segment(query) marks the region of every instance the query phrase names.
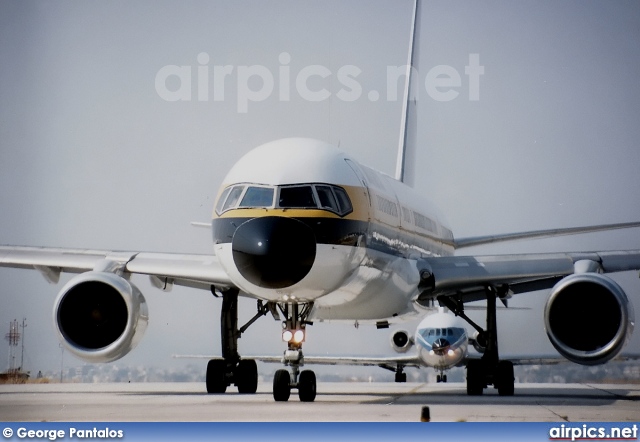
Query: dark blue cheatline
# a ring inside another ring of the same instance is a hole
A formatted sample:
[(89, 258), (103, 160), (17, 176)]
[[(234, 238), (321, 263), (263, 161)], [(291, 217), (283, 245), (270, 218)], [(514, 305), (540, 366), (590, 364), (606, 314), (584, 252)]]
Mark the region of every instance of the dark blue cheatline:
[(250, 282), (261, 287), (275, 289), (285, 288), (293, 285), (300, 281), (308, 274), (312, 267), (316, 256), (316, 239), (311, 227), (296, 219), (281, 217), (262, 217), (248, 220), (239, 226), (233, 235), (232, 244), (233, 260), (240, 274)]

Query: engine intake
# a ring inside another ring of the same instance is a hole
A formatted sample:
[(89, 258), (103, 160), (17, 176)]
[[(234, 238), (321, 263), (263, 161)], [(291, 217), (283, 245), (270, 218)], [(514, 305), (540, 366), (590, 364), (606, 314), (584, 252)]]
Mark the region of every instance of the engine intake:
[(111, 362), (124, 356), (138, 343), (146, 328), (148, 320), (148, 312), (145, 300), (136, 286), (118, 275), (111, 273), (94, 271), (81, 274), (70, 280), (59, 293), (54, 306), (54, 323), (60, 339), (65, 348), (81, 359), (90, 362)]
[(405, 330), (396, 330), (391, 336), (391, 345), (394, 350), (399, 353), (404, 353), (408, 351), (413, 345), (413, 341), (409, 333)]
[(622, 349), (632, 334), (634, 321), (633, 307), (622, 288), (609, 277), (596, 273), (580, 273), (565, 277), (554, 286), (546, 303), (544, 312), (546, 332), (551, 342), (559, 353), (572, 362), (584, 365), (596, 365), (605, 363), (616, 356)]

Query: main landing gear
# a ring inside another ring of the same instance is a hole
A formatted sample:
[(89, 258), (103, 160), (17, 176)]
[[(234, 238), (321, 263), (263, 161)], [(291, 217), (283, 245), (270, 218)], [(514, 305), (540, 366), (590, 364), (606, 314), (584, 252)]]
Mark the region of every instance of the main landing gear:
[(297, 388), (300, 401), (305, 402), (314, 402), (316, 395), (316, 377), (314, 372), (310, 370), (299, 371), (304, 364), (304, 357), (302, 351), (302, 344), (305, 339), (306, 325), (312, 325), (307, 320), (313, 304), (286, 304), (278, 306), (285, 317), (283, 324), (283, 340), (288, 343), (288, 347), (284, 354), (283, 359), (284, 364), (291, 367), (291, 374), (285, 369), (276, 370), (273, 381), (273, 396), (276, 401), (288, 401), (292, 390)]
[(252, 394), (257, 391), (258, 377), (257, 366), (255, 360), (247, 359), (241, 359), (238, 353), (238, 339), (244, 331), (260, 317), (266, 315), (268, 307), (258, 300), (258, 313), (245, 325), (238, 330), (238, 318), (237, 313), (238, 289), (230, 289), (222, 293), (223, 299), (221, 313), (221, 325), (222, 359), (213, 359), (208, 362), (206, 376), (206, 387), (208, 393), (224, 393), (230, 384), (236, 384), (239, 393)]
[(486, 318), (486, 330), (484, 330), (467, 316), (464, 312), (464, 304), (459, 300), (443, 296), (438, 298), (440, 304), (447, 307), (456, 315), (462, 318), (479, 332), (478, 339), (482, 339), (485, 349), (481, 358), (467, 361), (467, 395), (482, 395), (485, 388), (489, 385), (493, 385), (501, 396), (512, 396), (514, 392), (514, 372), (512, 362), (499, 360), (497, 333), (496, 308), (496, 299), (505, 297), (508, 288), (487, 286), (485, 292), (487, 301)]
[[(261, 317), (270, 312), (278, 320), (279, 316), (275, 303), (265, 303), (258, 301), (257, 313), (243, 326), (238, 329), (238, 289), (230, 289), (222, 293), (222, 306), (220, 320), (221, 326), (222, 358), (210, 360), (207, 365), (206, 386), (208, 393), (225, 393), (228, 386), (235, 384), (239, 393), (252, 394), (257, 392), (258, 376), (256, 360), (241, 358), (238, 352), (238, 340), (248, 327)], [(316, 376), (312, 370), (299, 370), (305, 364), (301, 346), (304, 341), (306, 325), (310, 325), (307, 319), (312, 307), (312, 303), (304, 304), (290, 303), (276, 306), (284, 315), (282, 339), (288, 342), (288, 349), (284, 352), (283, 363), (291, 368), (291, 375), (287, 369), (276, 370), (273, 383), (273, 396), (276, 401), (288, 401), (292, 389), (297, 388), (300, 400), (304, 402), (313, 402), (316, 396)]]

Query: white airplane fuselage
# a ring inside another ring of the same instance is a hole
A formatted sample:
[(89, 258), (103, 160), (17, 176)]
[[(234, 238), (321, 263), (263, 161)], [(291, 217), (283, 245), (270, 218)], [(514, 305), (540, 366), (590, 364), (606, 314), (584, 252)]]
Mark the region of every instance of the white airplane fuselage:
[(375, 320), (404, 316), (418, 311), (414, 301), (418, 294), (419, 271), (415, 263), (418, 258), (453, 254), (453, 236), (445, 221), (432, 204), (409, 187), (381, 173), (360, 164), (332, 145), (312, 139), (290, 138), (267, 143), (250, 151), (235, 164), (224, 180), (219, 192), (212, 222), (215, 252), (231, 280), (242, 291), (264, 300), (282, 303), (314, 303), (310, 318), (321, 320)]

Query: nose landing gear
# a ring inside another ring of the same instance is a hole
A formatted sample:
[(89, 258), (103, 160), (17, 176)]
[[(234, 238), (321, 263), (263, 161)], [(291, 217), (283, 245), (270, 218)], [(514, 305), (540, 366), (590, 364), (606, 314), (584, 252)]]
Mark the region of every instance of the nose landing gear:
[(238, 289), (231, 289), (221, 292), (212, 287), (212, 291), (217, 298), (221, 294), (223, 299), (220, 318), (221, 330), (222, 358), (210, 360), (207, 365), (206, 378), (206, 388), (208, 393), (225, 393), (228, 386), (235, 384), (239, 393), (252, 394), (257, 392), (258, 376), (256, 360), (241, 358), (238, 352), (238, 340), (244, 331), (258, 319), (270, 312), (279, 321), (278, 308), (284, 316), (282, 338), (289, 344), (282, 361), (285, 365), (291, 367), (291, 373), (285, 369), (278, 370), (275, 374), (273, 384), (273, 396), (276, 401), (288, 401), (292, 389), (297, 389), (300, 400), (304, 402), (313, 402), (316, 397), (316, 377), (314, 372), (310, 370), (299, 371), (305, 365), (302, 350), (307, 325), (313, 325), (307, 320), (314, 303), (296, 303), (276, 304), (272, 302), (265, 304), (259, 300), (257, 313), (242, 327), (238, 329)]
[(301, 402), (313, 402), (316, 397), (316, 377), (314, 372), (310, 370), (299, 371), (304, 365), (304, 359), (302, 347), (306, 334), (306, 325), (312, 325), (307, 319), (313, 305), (312, 303), (304, 304), (291, 303), (278, 306), (286, 319), (283, 323), (283, 340), (287, 342), (288, 347), (283, 356), (283, 363), (291, 368), (291, 374), (284, 368), (275, 372), (273, 384), (273, 396), (276, 401), (288, 401), (292, 389), (298, 389), (298, 395)]
[(285, 356), (285, 363), (293, 368), (291, 374), (285, 369), (280, 369), (275, 372), (273, 383), (273, 396), (275, 401), (289, 401), (291, 390), (297, 388), (300, 401), (305, 402), (313, 402), (316, 397), (316, 378), (315, 373), (311, 370), (304, 370), (300, 372), (300, 368), (303, 363), (299, 362), (303, 359), (301, 351), (298, 361), (288, 361), (286, 351)]

